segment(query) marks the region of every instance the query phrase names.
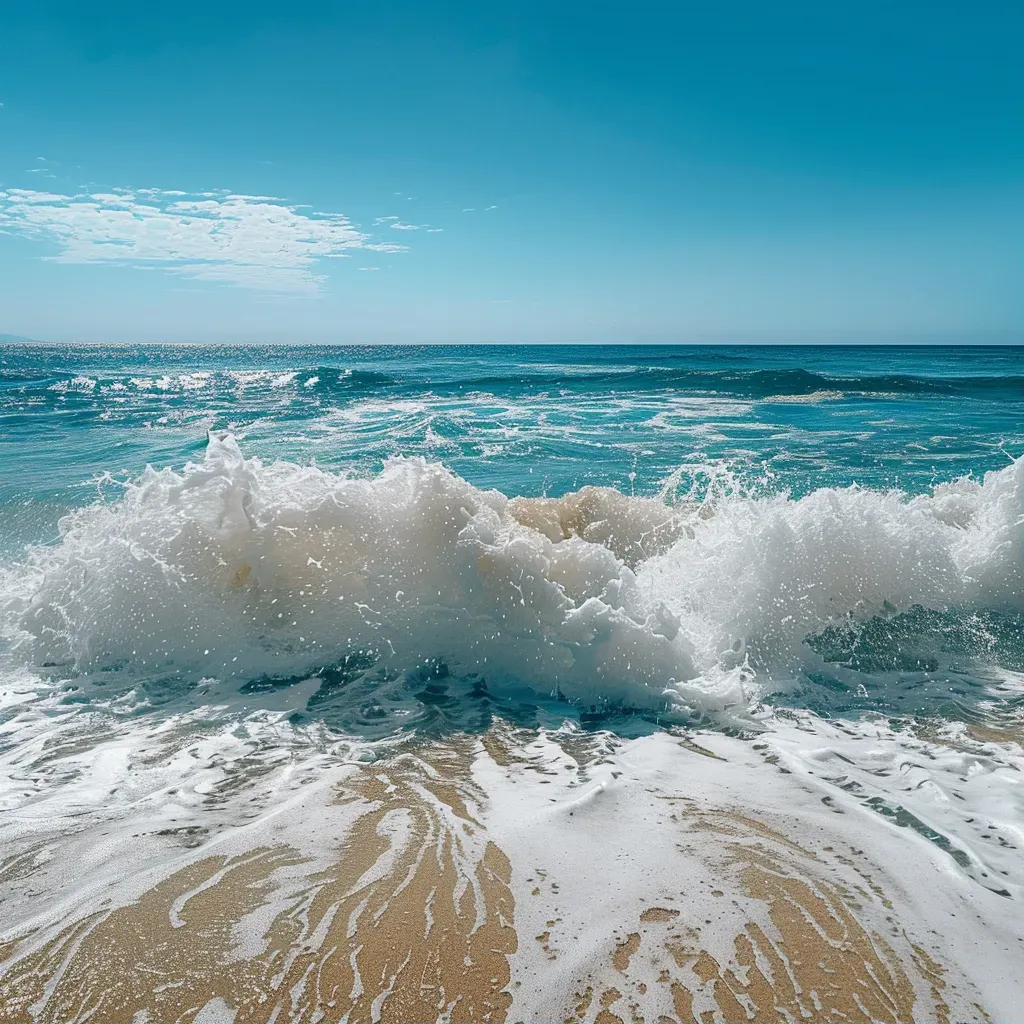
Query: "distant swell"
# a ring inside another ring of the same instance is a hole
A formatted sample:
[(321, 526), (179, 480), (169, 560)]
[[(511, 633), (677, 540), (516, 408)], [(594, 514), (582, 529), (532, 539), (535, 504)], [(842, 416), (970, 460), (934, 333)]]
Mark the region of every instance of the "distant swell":
[(667, 389), (735, 395), (754, 399), (777, 395), (805, 395), (838, 391), (858, 394), (943, 395), (1024, 397), (1024, 376), (997, 376), (932, 377), (903, 375), (843, 376), (822, 374), (800, 369), (772, 370), (709, 370), (647, 367), (618, 370), (574, 372), (569, 368), (561, 372), (528, 372), (466, 377), (455, 381), (405, 381), (384, 375), (322, 367), (316, 370), (324, 387), (329, 390), (334, 380), (342, 390), (362, 386), (389, 389), (422, 388), (426, 382), (433, 391), (446, 392), (453, 390), (501, 393), (510, 390), (520, 393), (524, 388), (544, 390), (568, 386), (585, 386), (600, 391), (642, 391)]
[(218, 369), (198, 374), (140, 374), (111, 376), (101, 373), (70, 376), (53, 373), (30, 373), (0, 369), (0, 392), (38, 391), (61, 396), (146, 393), (156, 395), (211, 388), (220, 393), (262, 389), (294, 389), (341, 402), (358, 395), (399, 396), (464, 396), (478, 392), (504, 396), (570, 391), (597, 394), (678, 392), (730, 396), (754, 401), (782, 396), (929, 396), (998, 399), (1024, 399), (1024, 376), (917, 376), (900, 374), (851, 376), (818, 373), (802, 369), (755, 370), (687, 369), (650, 366), (603, 370), (594, 367), (549, 369), (527, 368), (511, 373), (452, 376), (409, 376), (335, 365), (321, 365), (281, 370), (253, 372)]
[(332, 367), (318, 367), (311, 371), (302, 371), (302, 376), (318, 378), (318, 382), (328, 389), (335, 387), (341, 390), (350, 390), (355, 391), (385, 389), (400, 386), (399, 378), (375, 371), (350, 369), (342, 371)]
[(468, 379), (462, 383), (467, 389), (500, 390), (507, 386), (549, 388), (571, 383), (576, 386), (582, 383), (603, 389), (640, 390), (667, 388), (728, 394), (754, 399), (779, 394), (808, 395), (816, 392), (837, 390), (865, 394), (1002, 395), (1024, 397), (1024, 377), (964, 377), (948, 378), (899, 375), (841, 376), (821, 374), (801, 369), (781, 370), (695, 370), (654, 367), (621, 371), (568, 374), (531, 374), (491, 376)]

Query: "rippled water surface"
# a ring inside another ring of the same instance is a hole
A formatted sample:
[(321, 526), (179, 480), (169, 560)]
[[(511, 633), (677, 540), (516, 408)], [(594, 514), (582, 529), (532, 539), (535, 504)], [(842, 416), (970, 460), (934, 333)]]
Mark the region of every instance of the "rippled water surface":
[(211, 1019), (334, 1019), (346, 1000), (367, 1018), (431, 1020), (439, 996), (485, 1018), (621, 1020), (627, 983), (633, 1013), (701, 1020), (738, 1020), (738, 997), (765, 1018), (829, 1012), (844, 1019), (1005, 1019), (1019, 992), (1020, 904), (1024, 889), (1024, 349), (650, 347), (378, 348), (0, 345), (0, 927), (0, 1018), (24, 1021)]
[[(91, 586), (68, 580), (33, 600), (55, 602), (64, 618), (65, 648), (49, 659), (87, 688), (85, 669), (126, 672), (130, 690), (139, 671), (151, 696), (177, 684), (144, 667), (111, 640), (118, 654), (85, 663), (73, 650), (97, 649), (96, 617), (120, 620), (125, 608), (111, 594), (138, 585), (151, 601), (164, 580), (133, 581), (129, 572), (105, 589), (94, 581), (113, 556), (99, 535), (129, 533), (116, 543), (133, 545), (136, 562), (148, 536), (167, 529), (179, 499), (151, 486), (147, 501), (165, 504), (104, 522), (97, 509), (117, 507), (147, 465), (178, 470), (203, 461), (209, 437), (233, 436), (240, 457), (319, 468), (327, 474), (316, 484), (273, 480), (283, 504), (263, 510), (265, 530), (306, 529), (318, 544), (351, 522), (321, 519), (316, 511), (346, 480), (371, 480), (398, 457), (444, 468), (452, 474), (443, 505), (492, 488), (511, 498), (555, 498), (591, 486), (664, 503), (675, 544), (650, 544), (628, 564), (643, 592), (626, 612), (639, 622), (660, 599), (697, 648), (684, 669), (669, 658), (639, 669), (647, 686), (734, 669), (737, 659), (716, 659), (715, 644), (727, 642), (745, 653), (754, 685), (730, 691), (828, 712), (856, 712), (868, 708), (971, 719), (1005, 709), (1016, 713), (1017, 696), (998, 696), (1024, 667), (1017, 496), (942, 496), (955, 481), (976, 488), (987, 473), (1003, 473), (1024, 453), (1024, 350), (1009, 348), (0, 346), (0, 549), (8, 565), (8, 632), (24, 629), (26, 594), (59, 570), (31, 545), (60, 546), (62, 516), (86, 519), (69, 533), (95, 532)], [(464, 654), (458, 669), (443, 660), (452, 653), (413, 645), (433, 682), (411, 683), (395, 698), (410, 721), (458, 719), (490, 701), (481, 653)], [(344, 687), (325, 683), (303, 713), (336, 714), (339, 725), (370, 715), (382, 692), (363, 669), (378, 670), (382, 641), (356, 637), (351, 646), (315, 640), (324, 656), (292, 667), (304, 673), (341, 658), (334, 671), (361, 681)], [(399, 521), (429, 513), (387, 495), (368, 495), (358, 514), (390, 516), (394, 545), (446, 543)], [(250, 659), (246, 694), (266, 693), (284, 684), (274, 650), (305, 643), (296, 636), (266, 642), (267, 666)], [(586, 714), (613, 713), (608, 704), (637, 702), (627, 686), (575, 686), (576, 703)], [(499, 673), (509, 693), (562, 693), (560, 669)], [(932, 560), (908, 589), (896, 567), (909, 544), (923, 543), (917, 564)], [(301, 525), (289, 528), (284, 510), (290, 487), (311, 487)], [(153, 635), (177, 631), (186, 649), (198, 635), (183, 619), (151, 619)], [(610, 546), (617, 557), (626, 549), (558, 513), (566, 537), (574, 535)], [(595, 572), (607, 581), (617, 574), (580, 553), (573, 572)], [(218, 464), (237, 488), (253, 488), (252, 472)], [(630, 512), (595, 507), (574, 516), (609, 522)], [(554, 627), (541, 616), (527, 631), (527, 644), (546, 638)], [(688, 696), (692, 713), (737, 701)], [(985, 551), (955, 553), (969, 526)], [(235, 631), (242, 609), (214, 628), (241, 645)], [(999, 578), (976, 594), (967, 582), (986, 570)], [(690, 588), (722, 587), (721, 600), (697, 600)], [(165, 666), (175, 680), (188, 660), (180, 651)], [(618, 527), (646, 537), (650, 516)], [(378, 694), (366, 707), (350, 697), (360, 686)], [(407, 567), (384, 568), (389, 588)], [(932, 501), (924, 522), (907, 510)], [(983, 570), (970, 559), (1010, 558)], [(348, 556), (368, 560), (376, 556), (367, 544)], [(438, 568), (450, 584), (465, 567)], [(794, 560), (790, 593), (785, 582), (787, 558)]]
[(419, 455), (442, 461), (475, 485), (523, 495), (559, 494), (592, 482), (652, 494), (679, 466), (724, 461), (753, 479), (765, 476), (776, 486), (802, 493), (824, 484), (898, 486), (915, 493), (935, 482), (1004, 466), (1024, 445), (1024, 351), (1015, 348), (503, 347), (364, 348), (143, 346), (143, 347), (0, 345), (0, 423), (4, 506), (30, 500), (77, 506), (97, 473), (138, 473), (146, 464), (179, 465), (202, 450), (208, 430), (234, 430), (253, 456), (311, 461), (333, 468), (375, 472), (389, 455)]

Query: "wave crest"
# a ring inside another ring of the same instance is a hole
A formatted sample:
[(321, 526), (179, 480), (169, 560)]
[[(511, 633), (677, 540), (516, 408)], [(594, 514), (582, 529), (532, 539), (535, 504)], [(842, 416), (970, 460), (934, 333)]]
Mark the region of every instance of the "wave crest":
[(1024, 459), (981, 480), (961, 479), (918, 497), (859, 488), (821, 489), (801, 498), (724, 495), (700, 505), (630, 497), (608, 488), (590, 488), (556, 499), (511, 498), (477, 488), (442, 466), (417, 458), (395, 458), (372, 480), (289, 463), (246, 459), (231, 436), (210, 439), (203, 461), (176, 471), (149, 469), (116, 500), (85, 507), (62, 520), (60, 543), (37, 549), (5, 583), (6, 622), (35, 663), (70, 663), (79, 671), (115, 667), (232, 677), (311, 672), (358, 651), (396, 672), (443, 655), (461, 672), (479, 672), (494, 684), (510, 678), (587, 702), (605, 699), (653, 709), (671, 703), (708, 711), (748, 699), (750, 681), (813, 654), (803, 640), (831, 624), (899, 612), (918, 605), (937, 610), (959, 607), (1024, 607)]
[(358, 479), (284, 462), (268, 465), (244, 458), (233, 437), (210, 440), (203, 462), (176, 471), (148, 469), (117, 502), (86, 507), (62, 520), (60, 545), (33, 551), (28, 570), (34, 577), (29, 596), (13, 603), (35, 660), (95, 668), (131, 663), (149, 671), (185, 668), (219, 676), (309, 671), (358, 650), (408, 666), (443, 653), (465, 670), (515, 677), (577, 697), (595, 695), (649, 705), (661, 701), (666, 685), (697, 675), (688, 643), (663, 605), (640, 594), (633, 572), (606, 546), (575, 535), (557, 542), (517, 520), (503, 494), (479, 490), (441, 466), (421, 459), (393, 459), (375, 479)]

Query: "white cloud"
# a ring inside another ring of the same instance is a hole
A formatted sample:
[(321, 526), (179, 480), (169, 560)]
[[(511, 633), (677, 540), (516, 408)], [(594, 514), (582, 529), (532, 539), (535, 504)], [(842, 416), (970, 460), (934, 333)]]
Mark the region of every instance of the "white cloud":
[(444, 231), (440, 228), (432, 228), (426, 224), (418, 224), (403, 222), (399, 216), (395, 215), (389, 215), (376, 218), (375, 225), (385, 225), (395, 230), (410, 231), (424, 230), (434, 233)]
[(405, 246), (371, 241), (371, 236), (356, 229), (343, 214), (314, 212), (271, 197), (208, 192), (195, 194), (155, 189), (126, 190), (65, 195), (21, 189), (0, 190), (0, 231), (57, 243), (59, 253), (45, 258), (64, 263), (84, 264), (95, 263), (163, 269), (190, 278), (223, 282), (250, 288), (285, 292), (316, 293), (324, 277), (314, 271), (320, 259), (348, 257), (353, 249), (392, 253), (406, 250)]

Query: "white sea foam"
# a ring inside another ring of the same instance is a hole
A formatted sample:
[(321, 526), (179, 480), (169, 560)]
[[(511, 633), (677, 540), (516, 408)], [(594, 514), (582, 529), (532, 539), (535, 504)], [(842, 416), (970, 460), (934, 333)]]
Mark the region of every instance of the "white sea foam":
[(556, 500), (514, 499), (475, 487), (441, 466), (418, 459), (394, 459), (372, 480), (284, 462), (269, 464), (244, 457), (233, 437), (211, 439), (203, 461), (178, 471), (149, 469), (117, 499), (80, 509), (62, 521), (60, 543), (36, 549), (3, 583), (7, 628), (30, 659), (91, 669), (117, 665), (227, 677), (308, 672), (354, 651), (369, 652), (403, 670), (434, 657), (448, 657), (460, 672), (481, 672), (495, 685), (511, 678), (586, 701), (611, 700), (652, 708), (671, 703), (707, 710), (746, 701), (755, 672), (796, 663), (806, 654), (804, 638), (832, 623), (912, 608), (1024, 608), (1024, 459), (978, 480), (958, 480), (917, 498), (859, 488), (821, 489), (801, 498), (727, 495), (672, 505), (597, 488)]
[(772, 404), (817, 404), (821, 402), (842, 400), (845, 396), (843, 391), (822, 389), (806, 394), (785, 394), (771, 395), (761, 399), (762, 402)]
[(778, 665), (799, 657), (807, 635), (832, 623), (906, 610), (916, 605), (939, 611), (955, 607), (1024, 609), (1024, 458), (1003, 470), (986, 474), (983, 481), (963, 479), (936, 487), (932, 493), (911, 499), (897, 491), (882, 492), (856, 487), (819, 489), (797, 501), (783, 495), (759, 500), (734, 494), (714, 504), (714, 513), (694, 524), (692, 536), (645, 563), (638, 572), (641, 589), (665, 602), (679, 616), (704, 665), (753, 655), (756, 663)]
[[(874, 935), (897, 943), (918, 932), (951, 970), (945, 989), (950, 1019), (971, 1020), (979, 998), (996, 1020), (1017, 1019), (1021, 948), (1020, 799), (1014, 777), (1021, 761), (1019, 748), (966, 787), (958, 777), (973, 756), (919, 742), (905, 747), (879, 724), (848, 735), (812, 718), (781, 733), (777, 749), (763, 761), (759, 747), (718, 734), (696, 734), (697, 754), (663, 732), (634, 741), (601, 760), (584, 786), (577, 788), (570, 758), (543, 733), (526, 750), (548, 769), (545, 776), (517, 765), (507, 770), (480, 759), (476, 774), (490, 798), (483, 812), (490, 832), (514, 864), (525, 864), (526, 885), (556, 886), (557, 914), (538, 898), (516, 902), (519, 935), (540, 935), (536, 943), (521, 943), (513, 975), (543, 1008), (515, 1014), (525, 1020), (559, 1020), (557, 993), (574, 990), (573, 979), (584, 974), (597, 992), (613, 985), (625, 990), (623, 960), (600, 976), (587, 952), (609, 932), (609, 922), (637, 921), (638, 908), (667, 907), (682, 920), (703, 921), (698, 942), (720, 963), (734, 955), (734, 936), (751, 920), (741, 892), (729, 891), (720, 857), (735, 862), (744, 816), (766, 824), (810, 850), (815, 869), (831, 861), (849, 873), (838, 882), (862, 921), (873, 918)], [(965, 874), (946, 848), (900, 820), (878, 814), (858, 794), (840, 786), (842, 773), (868, 777), (892, 807), (907, 802), (903, 790), (914, 787), (915, 811), (943, 800), (942, 786), (966, 800), (942, 811), (943, 820), (960, 826), (960, 833), (985, 832), (984, 823), (1005, 822), (1010, 849), (989, 838), (971, 844), (952, 832), (951, 848), (970, 854), (970, 868)], [(627, 949), (627, 935), (640, 947), (634, 963), (643, 963), (653, 950), (639, 918), (638, 924), (618, 925), (618, 950)], [(800, 868), (784, 868), (788, 892), (784, 902), (795, 921), (811, 921), (796, 899)], [(707, 830), (715, 807), (735, 812), (726, 835)], [(759, 825), (750, 842), (759, 857), (771, 856), (771, 833)], [(932, 792), (922, 785), (931, 757), (941, 757)], [(700, 825), (678, 832), (688, 804), (696, 809)], [(706, 1018), (696, 1006), (692, 1019), (724, 1019), (709, 999)], [(914, 1020), (936, 1020), (924, 999), (917, 1005)], [(653, 1003), (669, 986), (654, 984), (643, 995)], [(852, 942), (851, 933), (836, 922), (841, 942)], [(710, 876), (701, 862), (706, 856), (717, 863)], [(867, 1011), (864, 1019), (884, 1019), (884, 1015)], [(1002, 799), (994, 819), (989, 805)], [(977, 812), (977, 826), (962, 825)], [(530, 979), (548, 979), (539, 989)]]
[(305, 671), (354, 650), (371, 651), (409, 665), (426, 657), (449, 656), (464, 670), (483, 670), (493, 677), (514, 676), (576, 696), (602, 696), (650, 704), (660, 700), (665, 684), (696, 676), (688, 644), (663, 606), (640, 595), (633, 573), (605, 546), (574, 536), (557, 543), (515, 520), (504, 495), (480, 491), (440, 466), (417, 459), (395, 459), (373, 480), (353, 479), (309, 467), (244, 459), (233, 439), (211, 440), (204, 461), (181, 472), (148, 470), (117, 502), (86, 507), (63, 520), (60, 545), (35, 550), (24, 571), (33, 579), (8, 600), (36, 662), (71, 662), (83, 669), (130, 663), (148, 671), (183, 668), (214, 675)]

